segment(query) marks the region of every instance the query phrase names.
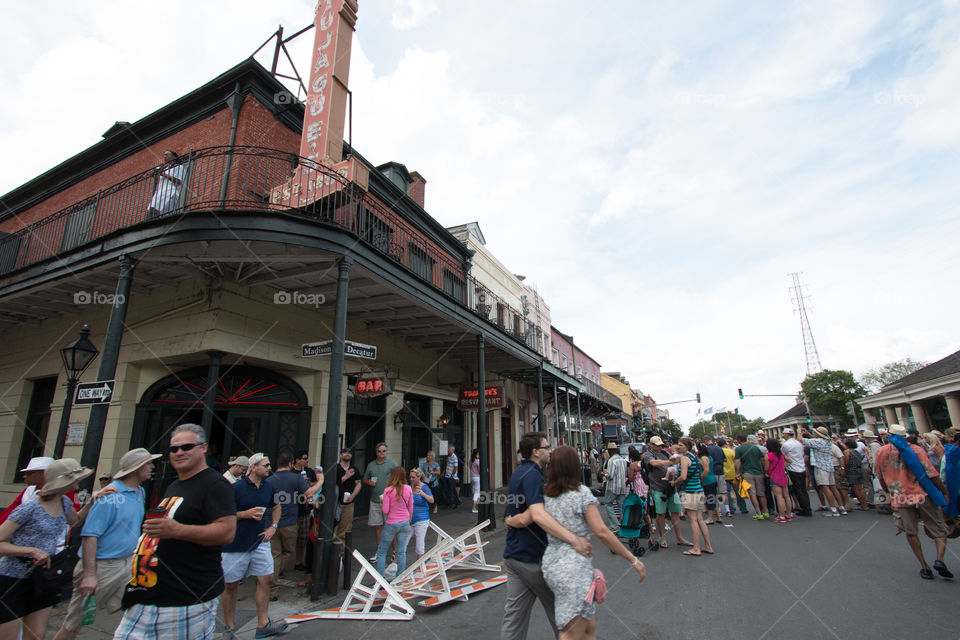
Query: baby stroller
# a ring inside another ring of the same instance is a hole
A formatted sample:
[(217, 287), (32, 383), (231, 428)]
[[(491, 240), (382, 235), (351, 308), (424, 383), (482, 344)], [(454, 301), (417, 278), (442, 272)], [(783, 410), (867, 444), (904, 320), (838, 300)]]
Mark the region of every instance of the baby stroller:
[(658, 550), (660, 545), (651, 539), (649, 528), (646, 523), (647, 501), (646, 495), (641, 496), (631, 492), (624, 500), (618, 537), (625, 540), (625, 545), (636, 557), (642, 557), (646, 551), (643, 540), (647, 540), (647, 546), (653, 550)]

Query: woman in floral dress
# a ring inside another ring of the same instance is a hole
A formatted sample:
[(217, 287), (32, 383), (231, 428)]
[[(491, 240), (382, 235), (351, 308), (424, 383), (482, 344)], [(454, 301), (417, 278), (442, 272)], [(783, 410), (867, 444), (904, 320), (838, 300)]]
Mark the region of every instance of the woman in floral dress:
[[(637, 572), (642, 583), (646, 573), (644, 564), (626, 549), (604, 523), (597, 507), (597, 500), (588, 488), (581, 484), (582, 473), (578, 455), (572, 447), (564, 445), (557, 448), (552, 454), (544, 492), (544, 507), (561, 525), (577, 536), (588, 537), (592, 532), (613, 552), (627, 560)], [(594, 572), (591, 560), (580, 555), (568, 544), (548, 534), (548, 545), (541, 563), (543, 575), (555, 596), (555, 618), (560, 640), (589, 639), (595, 638), (595, 605), (592, 598), (587, 597), (594, 580)], [(530, 509), (523, 513), (507, 518), (505, 522), (510, 527), (523, 527), (533, 523)]]

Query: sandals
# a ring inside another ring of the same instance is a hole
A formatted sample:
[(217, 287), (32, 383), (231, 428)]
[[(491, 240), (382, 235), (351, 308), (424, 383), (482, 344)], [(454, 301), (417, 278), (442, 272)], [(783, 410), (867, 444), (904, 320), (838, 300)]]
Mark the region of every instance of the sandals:
[(683, 555), (690, 556), (700, 556), (702, 552), (685, 551), (684, 550)]
[(659, 543), (659, 547), (664, 549), (669, 548), (668, 542), (662, 541)]

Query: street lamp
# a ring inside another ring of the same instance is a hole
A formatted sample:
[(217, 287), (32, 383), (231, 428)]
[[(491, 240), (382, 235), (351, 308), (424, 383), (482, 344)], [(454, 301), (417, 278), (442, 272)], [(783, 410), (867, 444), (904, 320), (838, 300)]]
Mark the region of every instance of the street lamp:
[(90, 328), (89, 324), (84, 324), (82, 328), (78, 339), (63, 347), (60, 351), (65, 371), (67, 375), (67, 388), (56, 445), (55, 444), (54, 457), (59, 459), (62, 455), (69, 426), (69, 420), (76, 388), (79, 379), (93, 360), (100, 353), (97, 349), (89, 340)]

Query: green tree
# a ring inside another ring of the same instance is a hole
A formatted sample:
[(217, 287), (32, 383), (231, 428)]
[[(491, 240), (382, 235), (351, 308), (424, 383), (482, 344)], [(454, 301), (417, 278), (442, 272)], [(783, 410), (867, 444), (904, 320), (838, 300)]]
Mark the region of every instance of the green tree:
[(700, 420), (689, 428), (688, 433), (693, 439), (701, 439), (707, 435), (721, 435), (728, 438), (734, 437), (739, 431), (754, 433), (765, 424), (764, 418), (760, 417), (749, 420), (741, 415), (728, 412), (722, 412), (713, 414), (710, 420)]
[(845, 370), (830, 370), (826, 369), (818, 373), (808, 375), (800, 385), (806, 401), (811, 406), (824, 411), (843, 427), (853, 426), (854, 420), (847, 412), (847, 403), (866, 394), (865, 388), (854, 378), (853, 373)]
[(893, 383), (925, 366), (929, 363), (922, 361), (914, 361), (909, 358), (892, 362), (867, 370), (860, 378), (860, 384), (867, 390), (873, 393), (877, 392), (883, 387)]
[(683, 436), (683, 431), (681, 425), (671, 418), (664, 418), (660, 427), (661, 429), (674, 440), (674, 441)]
[(689, 437), (695, 439), (702, 439), (708, 435), (714, 435), (717, 429), (717, 424), (711, 421), (701, 420), (689, 428), (688, 433)]

